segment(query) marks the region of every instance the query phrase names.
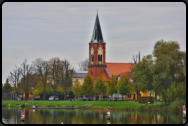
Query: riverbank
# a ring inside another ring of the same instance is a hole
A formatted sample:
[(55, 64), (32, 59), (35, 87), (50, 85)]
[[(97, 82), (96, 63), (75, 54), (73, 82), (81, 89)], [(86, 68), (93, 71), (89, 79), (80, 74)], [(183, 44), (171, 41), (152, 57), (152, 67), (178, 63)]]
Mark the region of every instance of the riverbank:
[(163, 103), (165, 102), (156, 102), (153, 104), (141, 104), (137, 102), (121, 101), (2, 101), (2, 107), (4, 106), (8, 107), (12, 106), (19, 107), (24, 107), (29, 108), (33, 106), (33, 105), (37, 105), (37, 107), (41, 107), (46, 108), (53, 107), (57, 108), (62, 107), (78, 107), (78, 109), (84, 109), (101, 110), (106, 110), (109, 105), (111, 109), (111, 110), (115, 110), (132, 111), (150, 111), (169, 112), (182, 112), (182, 107), (176, 106), (167, 106)]

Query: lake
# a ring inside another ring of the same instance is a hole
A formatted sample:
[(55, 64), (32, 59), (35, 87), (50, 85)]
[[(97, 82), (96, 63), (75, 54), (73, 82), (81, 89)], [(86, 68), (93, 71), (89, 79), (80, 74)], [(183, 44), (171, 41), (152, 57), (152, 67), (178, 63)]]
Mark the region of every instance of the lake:
[[(109, 121), (106, 117), (106, 111), (87, 110), (69, 109), (41, 109), (35, 110), (29, 109), (25, 109), (14, 107), (2, 107), (2, 122), (5, 124), (61, 124), (63, 121), (63, 124), (183, 124), (183, 116), (181, 112), (180, 113), (168, 112), (140, 112), (120, 111), (111, 111), (110, 113), (110, 117)], [(21, 116), (20, 118), (21, 110), (25, 110), (25, 120), (21, 122)]]

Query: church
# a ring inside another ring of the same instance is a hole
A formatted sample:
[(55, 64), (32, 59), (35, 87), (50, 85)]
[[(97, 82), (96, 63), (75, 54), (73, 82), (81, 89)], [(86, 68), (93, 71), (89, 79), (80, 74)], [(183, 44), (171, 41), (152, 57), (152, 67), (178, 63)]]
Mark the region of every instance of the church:
[[(106, 62), (106, 43), (103, 38), (101, 29), (99, 19), (98, 13), (97, 13), (92, 36), (90, 43), (89, 41), (89, 61), (88, 72), (92, 77), (94, 80), (94, 82), (101, 73), (102, 75), (106, 81), (107, 82), (111, 78), (112, 74), (117, 78), (117, 81), (120, 77), (120, 75), (124, 73), (130, 80), (129, 75), (131, 68), (134, 64), (135, 63), (118, 63)], [(137, 100), (137, 97), (136, 92), (132, 92), (126, 96), (126, 100)], [(140, 92), (140, 96), (148, 96), (148, 93), (144, 93)], [(120, 97), (120, 94), (114, 94), (113, 97)]]

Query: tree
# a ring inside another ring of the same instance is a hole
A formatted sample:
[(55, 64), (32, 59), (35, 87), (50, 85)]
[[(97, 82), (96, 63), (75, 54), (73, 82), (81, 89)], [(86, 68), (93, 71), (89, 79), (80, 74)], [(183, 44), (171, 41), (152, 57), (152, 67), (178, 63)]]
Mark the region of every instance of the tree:
[(32, 74), (33, 67), (31, 65), (27, 64), (27, 60), (26, 58), (22, 64), (21, 63), (22, 68), (20, 69), (23, 80), (22, 82), (25, 96), (25, 100), (28, 100), (29, 96), (29, 91), (31, 90), (30, 87), (29, 83), (29, 79)]
[(66, 98), (68, 90), (70, 90), (70, 89), (72, 85), (72, 77), (74, 70), (75, 69), (71, 68), (69, 61), (68, 62), (65, 58), (65, 60), (61, 62), (60, 72), (61, 74), (60, 75), (61, 81), (61, 85), (63, 88), (65, 94), (64, 97), (65, 101), (66, 99)]
[(44, 95), (43, 100), (45, 100), (46, 94), (47, 84), (47, 80), (49, 72), (49, 66), (47, 62), (48, 61), (43, 61), (43, 59), (39, 58), (37, 58), (34, 62), (33, 60), (33, 65), (36, 77), (36, 79), (40, 81), (40, 80), (43, 81), (39, 83), (43, 85), (39, 87), (42, 87), (43, 89), (43, 97)]
[[(135, 65), (139, 65), (140, 63), (140, 57), (141, 59), (140, 54), (140, 50), (139, 52), (135, 57), (133, 54), (133, 58), (132, 58), (134, 62)], [(139, 82), (134, 81), (134, 88), (136, 92), (137, 96), (138, 99), (140, 92), (140, 90), (139, 85), (137, 83)], [(132, 66), (132, 71), (134, 71), (134, 68)], [(138, 58), (138, 63), (137, 61)], [(138, 70), (138, 69), (137, 68), (137, 70)]]
[(151, 65), (153, 65), (152, 55), (148, 55), (143, 57), (141, 63), (140, 61), (139, 67), (141, 71), (140, 82), (140, 87), (142, 92), (150, 91), (150, 98), (151, 96), (151, 90), (152, 90), (154, 89), (153, 84), (153, 74), (152, 74), (150, 69)]
[(58, 85), (60, 85), (60, 68), (61, 62), (59, 58), (57, 57), (53, 58), (52, 58), (48, 61), (49, 65), (49, 79), (48, 80), (51, 85), (52, 88), (54, 93), (54, 99), (52, 100), (55, 100), (55, 97)]
[(84, 77), (84, 82), (82, 86), (82, 92), (84, 96), (92, 96), (94, 93), (94, 85), (93, 87), (94, 83), (93, 79), (89, 73)]
[(20, 80), (21, 72), (19, 67), (18, 69), (16, 65), (15, 67), (16, 67), (15, 71), (13, 68), (13, 72), (10, 72), (10, 76), (8, 77), (9, 81), (9, 82), (14, 88), (12, 92), (10, 93), (14, 94), (14, 99), (15, 97), (15, 96), (18, 92), (17, 88), (19, 80)]
[(71, 86), (72, 91), (76, 96), (77, 94), (77, 98), (78, 100), (78, 96), (81, 95), (81, 85), (79, 81), (78, 80), (77, 78), (74, 84), (74, 85)]
[(108, 94), (112, 96), (114, 93), (117, 93), (117, 81), (114, 75), (112, 73), (112, 75), (109, 81), (108, 82), (108, 86), (107, 90)]
[(150, 68), (152, 73), (154, 74), (153, 79), (154, 77), (154, 87), (160, 88), (160, 92), (161, 92), (164, 99), (166, 105), (168, 105), (167, 96), (168, 89), (173, 83), (177, 88), (177, 83), (185, 81), (185, 77), (183, 73), (183, 66), (185, 65), (184, 63), (186, 59), (186, 53), (184, 52), (179, 51), (179, 44), (175, 41), (170, 41), (166, 42), (162, 40), (161, 41), (157, 41), (154, 47), (153, 54), (153, 55), (156, 59), (154, 65)]
[(133, 85), (132, 87), (131, 83), (127, 77), (123, 74), (120, 76), (120, 78), (118, 82), (118, 91), (120, 95), (121, 93), (122, 97), (122, 101), (123, 99), (123, 95), (127, 95), (126, 94), (131, 92), (132, 90), (133, 92)]
[[(102, 92), (103, 96), (106, 92), (106, 89), (105, 80), (102, 75), (103, 74), (100, 74), (95, 83), (94, 88), (96, 94), (101, 94)], [(100, 101), (100, 98), (99, 99)]]
[(12, 88), (8, 81), (8, 80), (7, 78), (6, 82), (3, 87), (3, 93), (4, 91), (7, 95), (6, 95), (7, 100), (9, 98), (7, 96), (10, 91), (11, 93), (12, 89)]
[(166, 93), (166, 97), (168, 98), (166, 98), (169, 105), (171, 102), (177, 101), (181, 101), (181, 100), (186, 102), (186, 83), (185, 82), (181, 82), (179, 83), (178, 84), (176, 88), (175, 85), (176, 84), (172, 84), (168, 89)]
[(89, 62), (89, 58), (84, 59), (86, 60), (80, 62), (79, 64), (78, 62), (79, 68), (79, 70), (84, 71), (88, 71)]

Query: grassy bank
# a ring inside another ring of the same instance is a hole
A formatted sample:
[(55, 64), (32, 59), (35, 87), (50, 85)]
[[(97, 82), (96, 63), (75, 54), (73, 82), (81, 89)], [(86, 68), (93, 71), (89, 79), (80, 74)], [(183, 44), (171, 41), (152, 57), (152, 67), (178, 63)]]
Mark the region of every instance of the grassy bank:
[[(111, 110), (115, 110), (136, 111), (173, 111), (175, 112), (182, 111), (182, 107), (172, 106), (164, 106), (166, 105), (162, 102), (156, 102), (153, 104), (141, 104), (137, 102), (121, 101), (32, 101), (2, 101), (2, 106), (16, 106), (27, 107), (25, 108), (33, 106), (31, 105), (36, 105), (39, 107), (74, 107), (78, 106), (80, 110), (81, 109), (91, 109), (102, 110), (106, 110), (107, 107), (110, 106)], [(179, 106), (181, 106), (180, 104)]]

